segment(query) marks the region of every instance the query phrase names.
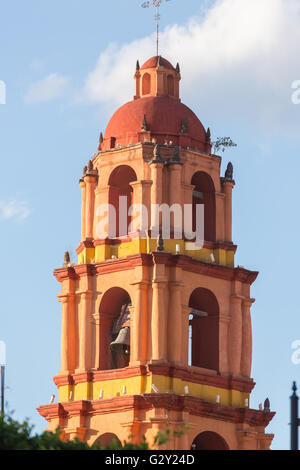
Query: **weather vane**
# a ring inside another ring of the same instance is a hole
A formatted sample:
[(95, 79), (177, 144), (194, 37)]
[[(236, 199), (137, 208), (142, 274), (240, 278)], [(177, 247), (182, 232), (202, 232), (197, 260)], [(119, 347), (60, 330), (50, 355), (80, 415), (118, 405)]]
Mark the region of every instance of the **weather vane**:
[[(156, 22), (157, 38), (156, 43), (157, 49), (156, 47), (157, 52), (157, 56), (158, 56), (159, 46), (159, 22), (160, 18), (159, 9), (163, 0), (151, 0), (143, 3), (142, 6), (144, 8), (148, 8), (151, 6), (155, 6), (156, 8), (156, 13), (155, 18)], [(171, 0), (167, 0), (165, 1), (169, 1)]]

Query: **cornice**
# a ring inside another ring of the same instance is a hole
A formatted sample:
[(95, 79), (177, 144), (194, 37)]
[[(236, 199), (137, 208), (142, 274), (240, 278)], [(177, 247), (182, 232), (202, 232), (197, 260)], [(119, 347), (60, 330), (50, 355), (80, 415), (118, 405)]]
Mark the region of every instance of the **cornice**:
[(147, 411), (154, 409), (161, 408), (174, 411), (188, 413), (193, 416), (197, 416), (239, 424), (246, 424), (253, 427), (266, 427), (275, 415), (275, 412), (265, 412), (261, 410), (255, 410), (247, 408), (235, 408), (207, 402), (200, 398), (168, 393), (149, 394), (117, 397), (105, 400), (95, 400), (91, 401), (85, 400), (42, 406), (38, 408), (38, 412), (49, 421), (56, 418), (66, 418), (74, 416), (91, 416), (96, 414), (119, 413), (130, 410), (143, 410)]
[(65, 385), (74, 385), (78, 383), (104, 381), (119, 379), (123, 379), (140, 376), (159, 375), (180, 379), (184, 381), (204, 385), (230, 390), (234, 390), (246, 393), (250, 393), (253, 389), (256, 383), (251, 379), (241, 379), (228, 376), (214, 375), (206, 374), (193, 368), (183, 367), (174, 367), (167, 364), (152, 364), (142, 365), (113, 370), (99, 370), (84, 372), (78, 372), (74, 374), (63, 375), (59, 375), (53, 378), (55, 384), (59, 387)]
[(258, 271), (251, 271), (241, 267), (232, 267), (204, 262), (185, 255), (174, 255), (170, 253), (162, 252), (154, 252), (150, 254), (139, 254), (131, 255), (125, 258), (111, 259), (101, 262), (92, 264), (78, 265), (68, 268), (55, 269), (54, 274), (58, 281), (61, 282), (66, 279), (77, 279), (82, 276), (86, 276), (99, 275), (133, 269), (138, 266), (152, 266), (155, 264), (164, 264), (169, 267), (178, 267), (186, 271), (231, 281), (238, 281), (251, 285), (256, 279), (258, 275)]

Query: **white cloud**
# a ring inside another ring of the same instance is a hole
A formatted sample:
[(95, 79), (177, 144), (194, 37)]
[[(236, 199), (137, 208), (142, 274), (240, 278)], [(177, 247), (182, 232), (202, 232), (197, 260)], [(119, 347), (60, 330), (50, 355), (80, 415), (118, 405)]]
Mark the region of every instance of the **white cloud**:
[[(167, 28), (161, 33), (160, 48), (162, 55), (175, 63), (180, 62), (182, 74), (181, 94), (185, 102), (196, 103), (207, 111), (212, 109), (224, 116), (229, 115), (239, 120), (255, 120), (264, 125), (284, 125), (296, 121), (299, 127), (300, 108), (291, 103), (291, 83), (300, 77), (299, 49), (300, 37), (300, 0), (217, 0), (202, 16), (192, 18), (185, 26), (174, 25)], [(101, 53), (95, 68), (86, 79), (83, 95), (88, 101), (109, 104), (114, 107), (132, 99), (134, 92), (133, 77), (136, 59), (140, 59), (141, 64), (154, 54), (154, 36), (149, 36), (121, 46), (114, 43)]]
[(43, 79), (32, 84), (29, 89), (25, 97), (25, 101), (28, 103), (46, 102), (60, 97), (64, 94), (67, 89), (70, 79), (66, 77), (60, 75), (56, 73), (52, 73)]
[(11, 200), (6, 201), (0, 200), (0, 220), (2, 220), (15, 219), (19, 221), (23, 221), (29, 217), (31, 213), (27, 203), (25, 201)]

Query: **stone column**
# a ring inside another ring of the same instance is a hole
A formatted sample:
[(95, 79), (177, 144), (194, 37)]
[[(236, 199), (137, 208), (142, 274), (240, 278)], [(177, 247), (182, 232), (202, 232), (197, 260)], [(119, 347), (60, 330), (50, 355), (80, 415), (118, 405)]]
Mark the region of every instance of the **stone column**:
[(167, 329), (167, 321), (165, 307), (165, 301), (164, 294), (167, 281), (165, 280), (154, 280), (152, 284), (153, 291), (152, 304), (152, 320), (151, 324), (152, 332), (151, 330), (152, 338), (152, 355), (153, 361), (160, 361), (165, 362), (167, 355), (166, 333)]
[[(181, 180), (181, 173), (182, 163), (180, 162), (178, 163), (170, 163), (168, 169), (169, 167), (169, 202), (170, 208), (173, 204), (177, 204), (181, 206), (181, 210), (183, 207), (182, 201)], [(181, 216), (181, 227), (176, 227), (175, 220), (173, 217), (173, 223), (171, 220), (171, 234), (172, 232), (176, 233), (178, 229), (182, 228), (182, 222), (183, 218)]]
[(237, 430), (238, 446), (238, 450), (259, 450), (258, 446), (257, 437), (258, 434), (257, 431), (253, 431), (249, 429), (239, 429), (241, 430)]
[(189, 315), (192, 309), (188, 306), (183, 306), (182, 309), (181, 327), (182, 329), (182, 341), (181, 358), (181, 362), (183, 366), (188, 366), (189, 356), (189, 348), (190, 344), (189, 335)]
[[(153, 205), (158, 205), (162, 204), (163, 200), (163, 161), (156, 161), (154, 160), (151, 164), (151, 179), (152, 177), (151, 196), (150, 206), (151, 214), (151, 228), (156, 227), (155, 213)], [(161, 226), (161, 214), (159, 222), (158, 220), (158, 225)]]
[(93, 366), (97, 371), (100, 367), (100, 314), (98, 313), (94, 313), (93, 316), (93, 321), (95, 333), (94, 338), (95, 344), (95, 348), (93, 357), (93, 361), (94, 365)]
[(96, 180), (96, 176), (91, 175), (87, 175), (84, 179), (86, 186), (86, 238), (91, 239), (93, 238), (93, 228), (94, 216), (95, 196)]
[(252, 352), (252, 332), (251, 311), (250, 313), (251, 306), (255, 299), (244, 299), (242, 303), (242, 344), (241, 367), (241, 375), (245, 377), (251, 377)]
[(182, 302), (181, 295), (182, 283), (179, 281), (172, 281), (169, 283), (170, 295), (170, 300), (168, 320), (168, 360), (172, 362), (175, 365), (179, 365), (182, 360), (183, 335), (182, 337), (183, 330), (182, 325)]
[(65, 374), (71, 372), (75, 367), (75, 332), (74, 309), (74, 294), (59, 295), (59, 300), (62, 304), (62, 322), (61, 345), (61, 369), (60, 373)]
[[(148, 232), (149, 228), (151, 205), (151, 193), (150, 188), (152, 185), (152, 181), (146, 180), (142, 180), (140, 181), (136, 181), (129, 183), (133, 190), (132, 197), (132, 206), (138, 206), (133, 209), (137, 209), (139, 213), (132, 215), (132, 220), (134, 219), (138, 220), (136, 230), (131, 230), (131, 233), (137, 232), (141, 232), (143, 237), (147, 237)], [(144, 210), (147, 209), (147, 211)]]
[(84, 241), (86, 237), (86, 184), (82, 178), (80, 181), (80, 187), (82, 191), (82, 195), (81, 212), (81, 241)]
[(216, 240), (225, 240), (225, 232), (226, 218), (225, 199), (225, 195), (226, 194), (217, 192), (215, 193), (216, 205)]
[(91, 359), (92, 337), (92, 318), (91, 311), (92, 307), (91, 303), (92, 297), (92, 291), (81, 292), (80, 312), (79, 333), (79, 371), (87, 371), (91, 369)]
[(228, 334), (230, 322), (230, 315), (226, 314), (220, 313), (219, 318), (219, 367), (220, 373), (228, 373), (229, 369), (228, 346)]
[(241, 307), (242, 297), (238, 295), (231, 295), (231, 317), (229, 327), (229, 372), (234, 376), (239, 376), (240, 374), (241, 357), (242, 341), (242, 312)]
[(131, 327), (131, 362), (136, 363), (145, 363), (147, 356), (147, 345), (148, 328), (147, 302), (148, 284), (146, 281), (142, 281), (135, 284), (136, 289), (135, 292), (135, 301), (134, 308), (132, 312)]
[(100, 313), (99, 320), (100, 320), (99, 333), (99, 366), (100, 370), (111, 369), (110, 351), (111, 333), (112, 320), (111, 315), (107, 314)]
[(230, 242), (232, 242), (232, 190), (234, 186), (234, 182), (232, 181), (225, 181), (224, 180), (223, 185), (225, 196), (225, 203), (224, 207), (225, 211), (225, 241)]

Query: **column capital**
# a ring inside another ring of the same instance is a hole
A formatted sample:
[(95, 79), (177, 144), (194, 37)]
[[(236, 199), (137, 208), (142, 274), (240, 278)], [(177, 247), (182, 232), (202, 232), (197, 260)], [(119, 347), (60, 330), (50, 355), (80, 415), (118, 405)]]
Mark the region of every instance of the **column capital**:
[(215, 197), (220, 199), (224, 199), (225, 197), (225, 193), (219, 192), (215, 192)]
[(162, 160), (151, 160), (149, 163), (150, 166), (151, 164), (151, 168), (154, 169), (162, 169), (164, 165), (164, 161)]
[(95, 184), (97, 181), (98, 175), (96, 174), (93, 175), (91, 174), (88, 175), (84, 177), (84, 182), (88, 184)]
[(153, 182), (152, 180), (137, 180), (139, 181), (134, 181), (129, 183), (130, 186), (134, 188), (136, 186), (148, 186), (146, 185), (150, 186), (154, 183)]
[(92, 298), (94, 293), (93, 292), (92, 290), (88, 290), (86, 291), (76, 291), (76, 296), (82, 296), (88, 298)]
[(184, 286), (184, 282), (179, 280), (173, 280), (169, 281), (169, 286), (173, 288), (175, 290), (177, 289), (178, 290)]
[(233, 180), (228, 180), (224, 178), (222, 178), (221, 181), (223, 186), (227, 187), (225, 188), (230, 188), (232, 189), (235, 185), (235, 181)]
[(231, 297), (231, 302), (234, 303), (241, 303), (244, 299), (245, 298), (241, 295), (236, 294), (232, 294)]
[(152, 280), (152, 285), (157, 285), (158, 287), (162, 287), (168, 283), (168, 280), (165, 278), (156, 278)]
[(231, 319), (231, 316), (226, 314), (219, 314), (219, 321), (226, 324), (229, 324)]
[(244, 298), (242, 301), (243, 306), (247, 307), (251, 307), (252, 305), (255, 301), (255, 299), (253, 298)]
[(100, 323), (100, 313), (94, 313), (93, 315), (92, 313), (93, 322), (94, 324), (99, 325)]
[(67, 293), (65, 294), (61, 294), (57, 295), (58, 301), (62, 303), (66, 303), (70, 301), (72, 299), (74, 299), (75, 295), (74, 293)]
[(148, 287), (151, 283), (151, 281), (147, 280), (141, 280), (139, 281), (135, 281), (130, 284), (131, 285), (142, 288), (144, 288), (144, 289)]

